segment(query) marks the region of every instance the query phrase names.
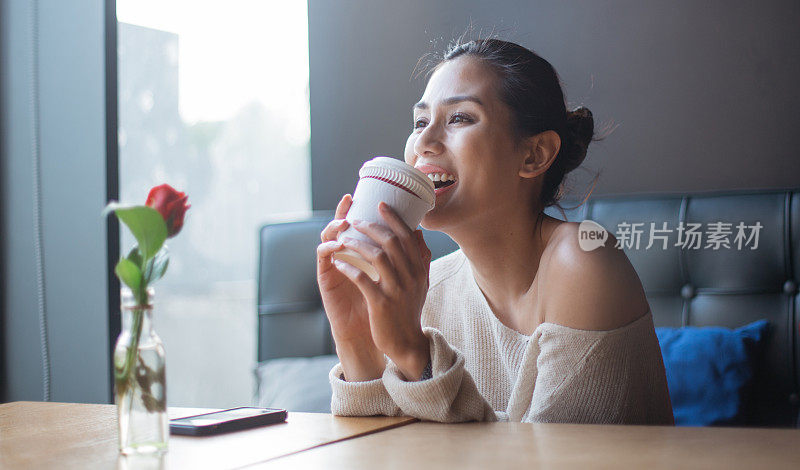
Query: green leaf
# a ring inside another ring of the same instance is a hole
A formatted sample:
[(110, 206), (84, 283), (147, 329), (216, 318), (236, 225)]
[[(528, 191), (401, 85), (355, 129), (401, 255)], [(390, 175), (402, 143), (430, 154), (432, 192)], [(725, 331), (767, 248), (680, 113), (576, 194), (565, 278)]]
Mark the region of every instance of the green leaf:
[(169, 261), (169, 252), (167, 247), (165, 244), (154, 257), (147, 262), (144, 271), (144, 278), (146, 283), (149, 284), (158, 280), (163, 277), (167, 269)]
[(139, 251), (138, 246), (134, 246), (128, 254), (126, 258), (130, 261), (134, 263), (141, 269), (142, 269), (143, 262), (141, 254)]
[(138, 242), (138, 249), (141, 253), (144, 260), (148, 260), (154, 256), (162, 246), (167, 237), (167, 229), (166, 224), (159, 212), (152, 208), (147, 206), (137, 206), (127, 207), (121, 206), (115, 203), (111, 203), (107, 206), (107, 210), (113, 210), (117, 216), (130, 230)]
[(141, 284), (142, 278), (142, 274), (138, 266), (131, 261), (125, 258), (121, 258), (115, 268), (115, 272), (119, 279), (129, 287), (133, 292), (137, 292)]

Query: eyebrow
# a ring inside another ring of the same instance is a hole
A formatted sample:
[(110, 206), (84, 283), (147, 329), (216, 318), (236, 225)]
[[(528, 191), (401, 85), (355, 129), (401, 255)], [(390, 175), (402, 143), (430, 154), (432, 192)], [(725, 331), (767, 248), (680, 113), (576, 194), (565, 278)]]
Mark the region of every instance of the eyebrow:
[[(457, 103), (466, 101), (470, 101), (482, 106), (484, 106), (482, 102), (478, 97), (471, 95), (459, 95), (451, 97), (445, 99), (440, 102), (443, 105), (451, 105)], [(429, 105), (425, 101), (420, 101), (414, 105), (412, 109), (428, 109)]]

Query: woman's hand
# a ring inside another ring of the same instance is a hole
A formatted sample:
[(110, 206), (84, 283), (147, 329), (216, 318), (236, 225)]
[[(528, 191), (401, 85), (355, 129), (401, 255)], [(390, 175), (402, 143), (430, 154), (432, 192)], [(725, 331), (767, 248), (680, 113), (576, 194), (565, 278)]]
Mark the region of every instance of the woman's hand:
[(375, 379), (381, 376), (385, 367), (383, 353), (377, 348), (372, 340), (366, 303), (359, 289), (332, 265), (332, 255), (344, 247), (336, 240), (340, 232), (347, 230), (348, 222), (344, 219), (352, 203), (352, 198), (349, 194), (344, 196), (337, 206), (335, 217), (320, 234), (322, 242), (317, 249), (317, 279), (324, 308), (330, 324), (338, 355), (342, 364), (346, 381), (363, 381)]
[(353, 227), (369, 237), (376, 245), (347, 237), (342, 240), (344, 246), (362, 255), (377, 270), (380, 277), (379, 282), (373, 282), (366, 273), (351, 265), (340, 261), (334, 261), (336, 268), (356, 285), (366, 300), (369, 317), (369, 324), (375, 345), (397, 364), (404, 376), (410, 380), (418, 380), (430, 358), (429, 343), (421, 328), (421, 311), (427, 295), (431, 254), (424, 241), (421, 231), (412, 231), (388, 204), (381, 202), (378, 208), (389, 228), (373, 223), (355, 221)]

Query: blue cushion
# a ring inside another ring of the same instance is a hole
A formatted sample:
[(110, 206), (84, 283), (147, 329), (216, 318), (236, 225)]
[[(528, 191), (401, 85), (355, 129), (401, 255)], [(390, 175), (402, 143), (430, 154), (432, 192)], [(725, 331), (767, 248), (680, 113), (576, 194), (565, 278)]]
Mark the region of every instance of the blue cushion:
[(740, 423), (749, 383), (753, 375), (752, 364), (768, 325), (767, 320), (761, 320), (734, 330), (718, 327), (655, 328), (661, 348), (676, 425), (691, 426), (702, 426)]

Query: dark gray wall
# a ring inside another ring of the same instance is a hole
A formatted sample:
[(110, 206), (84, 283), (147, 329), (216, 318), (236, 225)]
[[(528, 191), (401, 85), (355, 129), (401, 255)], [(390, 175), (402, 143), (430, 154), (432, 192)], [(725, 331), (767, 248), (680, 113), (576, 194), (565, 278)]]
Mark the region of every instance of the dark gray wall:
[[(502, 37), (532, 48), (551, 62), (562, 77), (569, 105), (588, 105), (600, 122), (615, 122), (619, 127), (606, 141), (592, 144), (584, 166), (602, 172), (595, 194), (787, 187), (800, 185), (800, 164), (796, 137), (800, 118), (800, 1), (786, 0), (765, 2), (680, 0), (668, 2), (564, 0), (490, 2), (478, 0), (414, 0), (399, 2), (309, 0), (311, 135), (313, 203), (314, 209), (332, 209), (342, 194), (353, 190), (359, 165), (371, 156), (386, 154), (402, 157), (405, 140), (411, 128), (411, 107), (423, 93), (425, 79), (410, 80), (412, 70), (422, 53), (443, 48), (447, 41), (463, 32), (472, 19), (476, 29), (500, 31)], [(588, 176), (580, 170), (573, 174), (575, 188), (580, 191)]]
[(2, 314), (3, 340), (0, 357), (3, 367), (4, 400), (43, 400), (42, 361), (39, 330), (36, 265), (34, 253), (33, 154), (35, 142), (32, 91), (38, 92), (38, 140), (41, 159), (41, 213), (43, 222), (44, 294), (48, 317), (48, 333), (51, 356), (51, 400), (69, 402), (107, 402), (110, 396), (105, 220), (100, 216), (106, 198), (105, 156), (105, 115), (104, 0), (39, 0), (38, 81), (33, 73), (31, 0), (3, 0), (0, 24), (2, 53), (0, 94), (2, 133), (0, 151), (3, 163), (0, 185), (2, 274)]

